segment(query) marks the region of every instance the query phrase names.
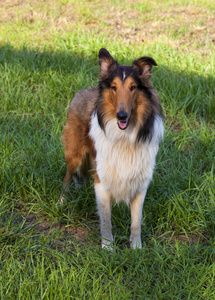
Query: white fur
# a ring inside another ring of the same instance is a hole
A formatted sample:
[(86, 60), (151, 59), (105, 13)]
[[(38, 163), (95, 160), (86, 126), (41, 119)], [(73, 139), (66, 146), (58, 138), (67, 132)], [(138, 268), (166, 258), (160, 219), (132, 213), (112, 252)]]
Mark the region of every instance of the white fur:
[(117, 123), (116, 119), (112, 119), (105, 125), (105, 133), (99, 125), (96, 113), (91, 119), (90, 130), (90, 135), (94, 142), (96, 151), (96, 170), (101, 183), (95, 185), (95, 189), (98, 209), (101, 223), (102, 247), (107, 246), (113, 241), (111, 230), (110, 211), (109, 206), (112, 200), (118, 202), (122, 200), (131, 205), (131, 232), (130, 241), (133, 248), (141, 248), (140, 229), (142, 210), (144, 200), (148, 185), (152, 178), (157, 152), (159, 147), (159, 143), (163, 136), (164, 129), (162, 120), (158, 115), (154, 122), (152, 138), (143, 142), (136, 143), (137, 132), (136, 128), (128, 128), (124, 130), (119, 129)]
[(124, 81), (126, 76), (125, 71), (123, 71), (123, 81)]
[(141, 228), (142, 210), (146, 192), (146, 188), (142, 193), (138, 194), (133, 200), (130, 205), (131, 211), (131, 228), (130, 243), (132, 247), (132, 248), (137, 249), (135, 248), (140, 248), (142, 247), (141, 238)]
[(162, 119), (159, 117), (156, 118), (154, 124), (154, 132), (151, 141), (142, 142), (135, 144), (137, 132), (134, 130), (130, 130), (129, 127), (125, 130), (120, 130), (117, 125), (117, 121), (114, 119), (107, 123), (104, 132), (99, 125), (97, 117), (96, 115), (91, 118), (91, 124), (90, 135), (94, 141), (97, 154), (96, 159), (96, 170), (100, 180), (105, 189), (110, 192), (113, 199), (117, 202), (122, 200), (129, 204), (132, 199), (136, 196), (136, 194), (147, 188), (149, 183), (152, 178), (156, 155), (159, 147), (159, 143), (163, 135), (163, 128)]
[(101, 183), (95, 184), (95, 189), (98, 212), (100, 217), (100, 227), (102, 238), (102, 248), (107, 248), (112, 251), (112, 245), (111, 245), (113, 241), (112, 231), (111, 218), (111, 203), (112, 205), (111, 199), (111, 195), (108, 191), (104, 189), (103, 185)]

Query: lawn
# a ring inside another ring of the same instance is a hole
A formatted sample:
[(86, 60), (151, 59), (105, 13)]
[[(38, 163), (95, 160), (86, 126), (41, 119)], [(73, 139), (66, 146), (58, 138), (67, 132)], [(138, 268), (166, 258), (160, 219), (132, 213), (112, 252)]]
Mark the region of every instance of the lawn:
[[(0, 14), (0, 299), (7, 299), (207, 299), (215, 299), (215, 181), (214, 177), (215, 161), (215, 48), (215, 4), (213, 0), (186, 0), (142, 1), (122, 0), (105, 2), (101, 0), (48, 0), (40, 1), (2, 0)], [(142, 231), (143, 249), (135, 251), (129, 248), (130, 213), (129, 208), (123, 204), (113, 206), (112, 217), (115, 241), (113, 254), (100, 248), (99, 220), (97, 215), (92, 179), (83, 189), (76, 189), (73, 184), (68, 199), (62, 206), (57, 205), (61, 191), (66, 168), (61, 137), (69, 103), (77, 91), (98, 84), (98, 52), (103, 46), (122, 64), (131, 64), (133, 60), (145, 55), (153, 57), (159, 65), (153, 69), (152, 80), (161, 100), (164, 112), (165, 136), (159, 151), (153, 180), (148, 190), (144, 206)]]

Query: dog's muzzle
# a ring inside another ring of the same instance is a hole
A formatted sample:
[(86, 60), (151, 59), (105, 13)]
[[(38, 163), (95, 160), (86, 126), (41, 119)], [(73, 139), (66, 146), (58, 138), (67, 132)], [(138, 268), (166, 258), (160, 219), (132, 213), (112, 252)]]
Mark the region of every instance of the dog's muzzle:
[(117, 114), (117, 122), (118, 126), (121, 130), (125, 130), (128, 126), (129, 124), (129, 120), (127, 112), (124, 110), (120, 110)]

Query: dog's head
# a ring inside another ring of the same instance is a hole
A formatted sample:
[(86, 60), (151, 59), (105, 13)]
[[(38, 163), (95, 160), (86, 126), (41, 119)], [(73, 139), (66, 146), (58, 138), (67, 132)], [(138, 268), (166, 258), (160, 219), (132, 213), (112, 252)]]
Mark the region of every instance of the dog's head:
[(102, 106), (100, 102), (99, 120), (100, 127), (103, 127), (110, 117), (115, 117), (117, 121), (118, 126), (121, 130), (125, 130), (129, 125), (132, 114), (135, 112), (143, 94), (146, 93), (150, 85), (151, 70), (153, 65), (156, 66), (157, 64), (153, 58), (144, 56), (134, 61), (131, 66), (127, 66), (119, 65), (106, 49), (102, 48), (99, 52), (100, 78), (99, 84), (101, 96), (105, 101)]

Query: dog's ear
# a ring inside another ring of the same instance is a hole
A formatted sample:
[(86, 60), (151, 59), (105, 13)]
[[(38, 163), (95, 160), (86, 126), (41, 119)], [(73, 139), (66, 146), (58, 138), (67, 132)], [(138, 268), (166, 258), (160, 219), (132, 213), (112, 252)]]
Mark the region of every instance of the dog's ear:
[(114, 59), (110, 54), (105, 48), (101, 48), (99, 52), (99, 57), (100, 75), (100, 79), (103, 80), (108, 77), (109, 73), (115, 69), (117, 65), (117, 61), (115, 60)]
[(137, 69), (139, 75), (141, 80), (148, 86), (150, 83), (151, 72), (152, 66), (157, 66), (157, 65), (156, 61), (152, 58), (150, 57), (144, 56), (134, 61), (132, 65), (133, 68)]

